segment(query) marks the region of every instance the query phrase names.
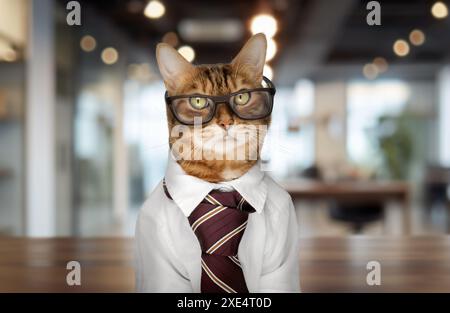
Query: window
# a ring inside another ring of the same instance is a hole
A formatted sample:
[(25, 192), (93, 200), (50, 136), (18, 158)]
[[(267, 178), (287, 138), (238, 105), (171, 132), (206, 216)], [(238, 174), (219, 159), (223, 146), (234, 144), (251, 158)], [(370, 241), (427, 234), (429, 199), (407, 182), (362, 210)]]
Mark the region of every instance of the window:
[(373, 168), (380, 162), (376, 146), (374, 140), (374, 136), (377, 129), (379, 118), (386, 115), (395, 116), (402, 112), (409, 100), (411, 92), (408, 84), (404, 82), (396, 80), (391, 81), (369, 82), (354, 81), (349, 83), (347, 92), (348, 96), (347, 139), (347, 149), (349, 160), (357, 164)]
[(272, 116), (272, 123), (264, 146), (262, 158), (268, 161), (267, 168), (275, 178), (286, 178), (290, 176), (295, 176), (301, 170), (313, 164), (314, 162), (314, 123), (307, 122), (313, 113), (314, 109), (314, 86), (312, 82), (307, 80), (301, 80), (292, 88), (278, 88), (275, 98), (274, 108)]

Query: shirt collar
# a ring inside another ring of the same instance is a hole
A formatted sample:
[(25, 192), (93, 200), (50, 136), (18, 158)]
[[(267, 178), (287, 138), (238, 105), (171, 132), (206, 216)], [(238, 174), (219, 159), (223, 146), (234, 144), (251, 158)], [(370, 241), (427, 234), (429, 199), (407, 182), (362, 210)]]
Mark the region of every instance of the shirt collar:
[(267, 187), (264, 181), (264, 172), (261, 171), (259, 162), (253, 166), (250, 170), (240, 177), (234, 180), (221, 183), (211, 183), (185, 173), (181, 166), (176, 162), (171, 154), (169, 154), (169, 159), (165, 177), (165, 181), (167, 189), (173, 200), (182, 211), (185, 216), (189, 216), (192, 212), (211, 190), (218, 189), (225, 187), (231, 187), (240, 193), (245, 200), (255, 209), (257, 213), (261, 213), (264, 207), (267, 195)]

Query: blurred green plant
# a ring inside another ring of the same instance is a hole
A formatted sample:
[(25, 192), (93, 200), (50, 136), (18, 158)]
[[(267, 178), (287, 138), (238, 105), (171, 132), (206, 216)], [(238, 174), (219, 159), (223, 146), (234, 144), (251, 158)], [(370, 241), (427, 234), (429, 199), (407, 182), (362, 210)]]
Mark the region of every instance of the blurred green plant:
[(407, 114), (402, 114), (398, 116), (381, 116), (378, 120), (377, 135), (377, 139), (380, 152), (381, 153), (387, 176), (391, 179), (401, 180), (410, 178), (409, 177), (410, 168), (414, 158), (414, 151), (415, 147), (414, 142), (414, 127), (418, 125), (417, 118)]

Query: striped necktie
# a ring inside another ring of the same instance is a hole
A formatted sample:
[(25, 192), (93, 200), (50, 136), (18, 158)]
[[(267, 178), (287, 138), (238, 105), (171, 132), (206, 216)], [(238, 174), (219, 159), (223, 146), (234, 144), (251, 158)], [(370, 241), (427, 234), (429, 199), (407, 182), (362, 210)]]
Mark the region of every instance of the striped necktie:
[[(237, 255), (239, 244), (246, 228), (249, 213), (255, 212), (254, 208), (236, 191), (224, 192), (213, 189), (194, 210), (188, 218), (189, 222), (194, 233), (198, 239), (202, 250), (201, 261), (202, 270), (201, 279), (201, 293), (248, 293), (248, 291), (242, 269)], [(164, 183), (164, 190), (167, 196), (171, 198), (167, 189)]]

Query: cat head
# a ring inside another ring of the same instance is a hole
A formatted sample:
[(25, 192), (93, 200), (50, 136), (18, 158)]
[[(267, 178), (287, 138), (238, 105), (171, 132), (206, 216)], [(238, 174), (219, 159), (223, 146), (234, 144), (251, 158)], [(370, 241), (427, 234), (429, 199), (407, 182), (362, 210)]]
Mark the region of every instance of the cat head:
[[(261, 118), (253, 119), (243, 118), (242, 114), (236, 114), (240, 108), (246, 108), (235, 103), (250, 103), (254, 106), (262, 100), (263, 93), (249, 91), (263, 87), (263, 69), (265, 61), (267, 42), (263, 33), (252, 36), (231, 63), (227, 64), (200, 65), (194, 66), (187, 61), (172, 47), (163, 43), (158, 44), (156, 53), (158, 66), (167, 90), (166, 98), (169, 133), (169, 144), (173, 154), (184, 171), (189, 174), (211, 182), (228, 181), (239, 177), (249, 170), (259, 159), (263, 141), (270, 122), (270, 112)], [(195, 115), (208, 122), (195, 125), (188, 124), (181, 118)], [(205, 107), (213, 108), (207, 117), (198, 112), (208, 111)], [(260, 106), (252, 111), (262, 110)]]

